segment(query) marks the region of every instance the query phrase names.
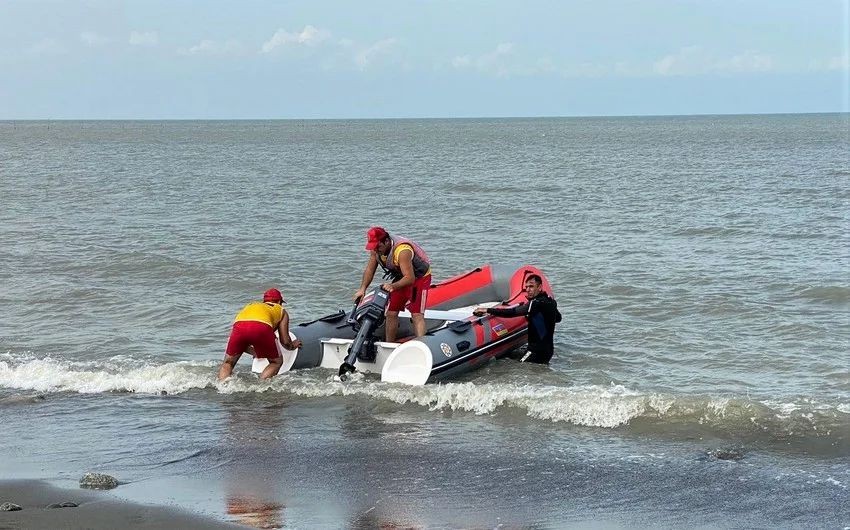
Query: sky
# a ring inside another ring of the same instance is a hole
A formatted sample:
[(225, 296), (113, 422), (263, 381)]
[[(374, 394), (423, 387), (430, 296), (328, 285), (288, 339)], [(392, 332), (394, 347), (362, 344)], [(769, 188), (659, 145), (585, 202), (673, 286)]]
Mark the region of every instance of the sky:
[(0, 0), (0, 119), (272, 119), (662, 115), (845, 112), (850, 111), (850, 0), (617, 0), (506, 1), (496, 0), (301, 0), (188, 0), (90, 1)]

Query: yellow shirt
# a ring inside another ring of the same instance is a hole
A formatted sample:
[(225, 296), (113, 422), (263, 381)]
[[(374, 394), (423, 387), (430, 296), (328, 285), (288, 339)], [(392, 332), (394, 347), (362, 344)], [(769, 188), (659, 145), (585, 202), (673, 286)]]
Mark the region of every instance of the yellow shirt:
[[(393, 266), (400, 270), (400, 263), (399, 259), (401, 252), (407, 250), (411, 252), (412, 255), (415, 252), (413, 246), (406, 243), (402, 243), (397, 246), (394, 251), (392, 257), (392, 262)], [(387, 260), (387, 256), (379, 256), (379, 258), (386, 266)], [(431, 273), (431, 268), (429, 267), (427, 271), (423, 276), (427, 275)]]
[(244, 321), (253, 321), (265, 323), (274, 329), (279, 325), (285, 312), (281, 304), (269, 302), (250, 302), (236, 315), (235, 322)]

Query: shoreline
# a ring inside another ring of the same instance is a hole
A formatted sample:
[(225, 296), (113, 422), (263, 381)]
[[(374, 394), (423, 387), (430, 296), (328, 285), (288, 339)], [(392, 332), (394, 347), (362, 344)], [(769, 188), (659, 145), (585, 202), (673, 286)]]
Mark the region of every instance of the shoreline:
[[(113, 497), (108, 491), (62, 488), (51, 485), (48, 481), (36, 479), (16, 479), (12, 480), (0, 480), (0, 504), (9, 502), (22, 506), (20, 511), (0, 511), (0, 528), (54, 528), (107, 530), (115, 528), (124, 528), (149, 530), (178, 528), (191, 530), (210, 529), (240, 529), (246, 527), (212, 518), (174, 507), (140, 504)], [(78, 507), (48, 508), (51, 503), (74, 502)]]

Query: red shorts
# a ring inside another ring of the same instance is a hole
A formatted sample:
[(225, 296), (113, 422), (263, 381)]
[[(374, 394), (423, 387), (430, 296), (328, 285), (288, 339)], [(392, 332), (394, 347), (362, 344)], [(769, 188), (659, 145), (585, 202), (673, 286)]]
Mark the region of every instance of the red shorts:
[(430, 287), (431, 281), (431, 275), (429, 274), (415, 280), (413, 284), (409, 286), (393, 290), (390, 294), (387, 307), (387, 311), (401, 311), (407, 307), (411, 313), (424, 313), (426, 304), (427, 292)]
[(273, 359), (277, 358), (279, 354), (276, 343), (277, 339), (272, 328), (267, 324), (261, 322), (251, 321), (239, 321), (234, 323), (226, 349), (226, 355), (231, 356), (236, 356), (248, 351), (249, 346), (253, 346), (256, 358), (262, 358)]

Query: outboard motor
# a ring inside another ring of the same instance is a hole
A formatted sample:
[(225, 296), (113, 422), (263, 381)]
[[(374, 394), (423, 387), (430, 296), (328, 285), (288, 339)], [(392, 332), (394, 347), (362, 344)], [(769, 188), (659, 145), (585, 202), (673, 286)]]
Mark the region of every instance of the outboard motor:
[(370, 301), (361, 307), (354, 309), (348, 321), (356, 330), (359, 325), (358, 333), (349, 349), (345, 360), (339, 369), (339, 378), (344, 381), (348, 375), (356, 370), (354, 363), (358, 358), (367, 361), (372, 361), (375, 357), (373, 332), (384, 322), (385, 312), (389, 297), (389, 292), (379, 287)]

